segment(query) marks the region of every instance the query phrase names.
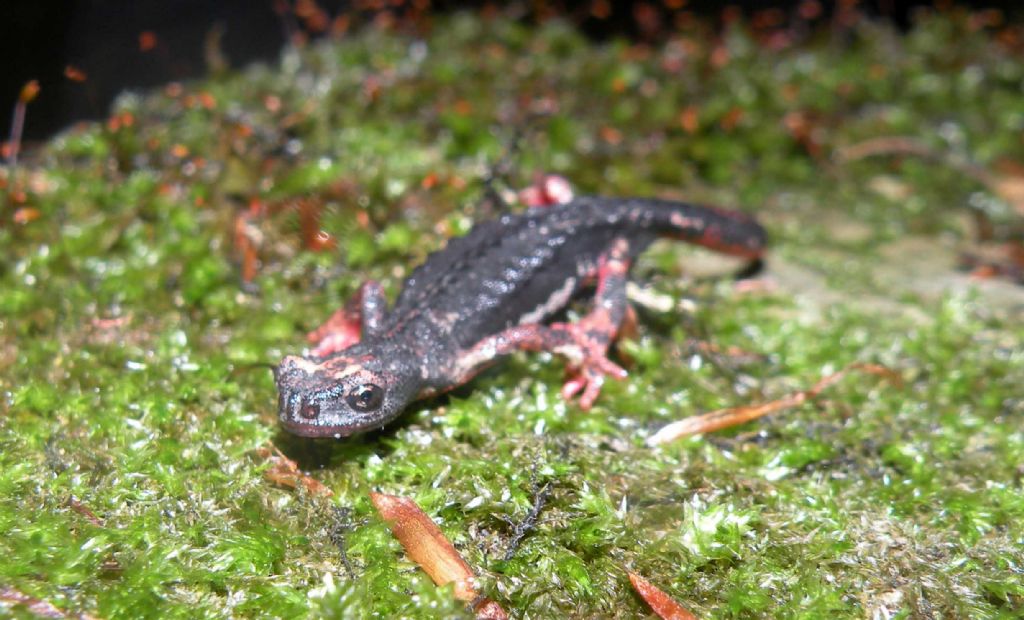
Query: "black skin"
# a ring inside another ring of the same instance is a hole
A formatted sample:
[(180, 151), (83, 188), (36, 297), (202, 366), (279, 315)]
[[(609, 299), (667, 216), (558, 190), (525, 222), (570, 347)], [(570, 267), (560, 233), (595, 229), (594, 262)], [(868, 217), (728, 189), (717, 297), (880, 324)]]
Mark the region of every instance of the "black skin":
[[(766, 242), (765, 230), (752, 218), (742, 213), (664, 200), (579, 197), (565, 204), (542, 206), (477, 224), (466, 236), (450, 240), (445, 248), (433, 254), (411, 274), (390, 311), (379, 285), (368, 281), (354, 300), (314, 334), (320, 344), (309, 357), (287, 356), (275, 372), (279, 395), (279, 416), (286, 430), (306, 437), (342, 437), (386, 426), (412, 402), (462, 385), (484, 368), (517, 350), (550, 351), (568, 359), (569, 376), (562, 393), (568, 399), (579, 393), (581, 406), (588, 409), (597, 397), (605, 376), (624, 377), (626, 373), (606, 357), (606, 352), (628, 312), (625, 282), (631, 262), (657, 237), (672, 237), (752, 260), (761, 258)], [(583, 289), (596, 284), (594, 308), (577, 323), (545, 323)]]

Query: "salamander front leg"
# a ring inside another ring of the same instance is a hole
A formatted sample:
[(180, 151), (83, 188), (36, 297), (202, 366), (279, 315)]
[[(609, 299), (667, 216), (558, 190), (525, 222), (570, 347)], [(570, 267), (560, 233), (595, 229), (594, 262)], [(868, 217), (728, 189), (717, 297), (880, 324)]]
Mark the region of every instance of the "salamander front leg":
[(529, 207), (559, 205), (571, 202), (574, 197), (574, 191), (570, 182), (560, 175), (548, 174), (538, 176), (534, 183), (518, 192), (518, 199)]
[(310, 352), (316, 357), (324, 357), (345, 349), (359, 342), (362, 336), (378, 331), (383, 320), (387, 304), (381, 285), (377, 281), (370, 280), (363, 283), (357, 292), (342, 309), (338, 310), (321, 326), (307, 335), (307, 340), (316, 347)]

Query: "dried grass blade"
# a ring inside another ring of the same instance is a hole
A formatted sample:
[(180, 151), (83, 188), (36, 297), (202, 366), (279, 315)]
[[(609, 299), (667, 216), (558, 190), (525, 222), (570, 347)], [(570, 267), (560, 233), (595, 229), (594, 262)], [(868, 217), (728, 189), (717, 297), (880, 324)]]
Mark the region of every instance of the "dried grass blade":
[(394, 534), (408, 554), (431, 578), (439, 587), (454, 582), (454, 594), (457, 599), (472, 604), (478, 618), (498, 619), (505, 618), (506, 614), (499, 605), (490, 599), (482, 598), (477, 591), (473, 571), (436, 524), (429, 517), (413, 500), (398, 496), (371, 492), (371, 500), (383, 519), (388, 522)]
[(815, 397), (849, 373), (855, 371), (881, 376), (895, 383), (900, 383), (900, 377), (896, 372), (881, 365), (857, 362), (850, 365), (821, 379), (809, 389), (793, 393), (776, 400), (761, 404), (736, 407), (718, 410), (704, 414), (683, 419), (669, 424), (659, 430), (647, 439), (647, 445), (652, 447), (672, 442), (692, 435), (711, 432), (737, 425), (771, 414), (798, 406)]

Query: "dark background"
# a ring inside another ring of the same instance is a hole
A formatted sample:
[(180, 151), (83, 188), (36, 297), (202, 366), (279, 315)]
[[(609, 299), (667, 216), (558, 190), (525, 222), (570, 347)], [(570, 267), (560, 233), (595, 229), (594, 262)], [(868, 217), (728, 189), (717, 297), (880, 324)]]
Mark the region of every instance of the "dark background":
[[(28, 110), (25, 134), (27, 143), (44, 138), (78, 120), (102, 118), (117, 93), (200, 76), (207, 71), (203, 42), (212, 30), (222, 28), (220, 47), (232, 67), (275, 58), (290, 32), (303, 29), (294, 17), (281, 15), (294, 4), (282, 0), (5, 0), (0, 3), (0, 57), (5, 68), (0, 81), (0, 138), (7, 139), (10, 114), (22, 86), (31, 79), (39, 80), (41, 91)], [(686, 2), (654, 1), (635, 3), (605, 0), (603, 18), (593, 17), (594, 2), (542, 2), (502, 3), (501, 10), (532, 21), (560, 13), (577, 22), (589, 36), (599, 39), (614, 36), (641, 38), (659, 36), (649, 28), (652, 15), (669, 24), (672, 10), (683, 10), (718, 23), (738, 12), (749, 16), (774, 8), (791, 17), (800, 11), (801, 1), (771, 2), (750, 0), (728, 3), (690, 0)], [(397, 10), (425, 15), (458, 9), (495, 10), (496, 2), (416, 2), (316, 0), (329, 17), (348, 14), (357, 22), (370, 21), (380, 6), (398, 6)], [(861, 2), (846, 0), (847, 5), (875, 19), (887, 20), (906, 29), (915, 11), (928, 8), (950, 9), (952, 2), (880, 0)], [(998, 8), (1010, 18), (1020, 18), (1020, 0), (957, 3), (973, 9)], [(828, 24), (839, 4), (821, 0), (821, 15), (815, 21)], [(140, 48), (140, 34), (152, 33), (155, 46), (145, 51)], [(83, 74), (85, 80), (68, 78), (65, 71), (69, 64)]]

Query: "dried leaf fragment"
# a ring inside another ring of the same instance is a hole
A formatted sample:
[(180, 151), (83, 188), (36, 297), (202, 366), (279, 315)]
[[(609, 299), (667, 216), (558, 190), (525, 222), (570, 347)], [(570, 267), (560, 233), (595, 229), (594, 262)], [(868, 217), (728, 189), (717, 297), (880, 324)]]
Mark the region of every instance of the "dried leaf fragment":
[(760, 404), (723, 409), (696, 416), (692, 416), (666, 425), (647, 439), (647, 445), (652, 447), (672, 442), (688, 436), (709, 432), (738, 425), (777, 412), (796, 407), (817, 396), (825, 389), (838, 381), (851, 371), (858, 371), (880, 376), (898, 384), (901, 378), (895, 371), (880, 365), (867, 363), (854, 363), (821, 379), (809, 389), (793, 393), (776, 400)]
[(67, 499), (67, 504), (70, 509), (84, 517), (92, 524), (99, 527), (103, 527), (103, 522), (90, 508), (75, 497), (72, 496)]
[(432, 520), (410, 499), (398, 496), (371, 492), (371, 500), (383, 519), (389, 522), (393, 533), (405, 549), (409, 556), (423, 568), (438, 585), (445, 585), (450, 582), (456, 582), (455, 593), (460, 600), (471, 601), (476, 595), (472, 582), (474, 575), (469, 566)]
[(334, 237), (329, 233), (321, 229), (321, 222), (323, 207), (323, 200), (316, 198), (305, 198), (297, 200), (297, 207), (299, 214), (301, 234), (306, 248), (312, 251), (321, 251), (333, 249), (336, 245)]
[(664, 620), (697, 620), (694, 615), (661, 590), (640, 576), (635, 573), (626, 571), (634, 588), (657, 615)]
[(19, 93), (18, 101), (23, 104), (27, 104), (34, 100), (38, 96), (40, 89), (39, 81), (34, 79), (29, 81), (24, 85)]
[(317, 480), (301, 472), (296, 462), (285, 456), (275, 445), (272, 450), (265, 448), (260, 449), (259, 454), (267, 458), (271, 465), (264, 473), (265, 478), (278, 485), (294, 488), (303, 487), (310, 495), (328, 498), (334, 495), (332, 490)]
[(37, 209), (30, 207), (23, 207), (16, 210), (13, 215), (12, 218), (15, 223), (19, 225), (25, 225), (40, 218), (42, 213)]
[(69, 64), (65, 66), (64, 72), (64, 76), (68, 79), (75, 82), (83, 82), (87, 80), (87, 75), (83, 70), (73, 65)]
[(1018, 214), (1024, 215), (1024, 174), (1019, 170), (1015, 170), (996, 177), (992, 180), (991, 188), (994, 193), (1014, 208)]
[(140, 52), (148, 52), (154, 49), (157, 45), (158, 40), (156, 34), (151, 31), (143, 31), (139, 33), (138, 40)]
[(0, 610), (4, 610), (8, 606), (24, 606), (31, 615), (41, 618), (55, 618), (59, 619), (70, 618), (78, 618), (82, 620), (94, 620), (93, 616), (83, 613), (69, 613), (44, 600), (33, 597), (11, 587), (0, 585)]
[(234, 242), (235, 248), (240, 258), (242, 270), (242, 278), (244, 282), (249, 283), (256, 277), (259, 263), (258, 249), (262, 242), (263, 236), (255, 221), (263, 211), (263, 202), (253, 199), (246, 211), (237, 215), (234, 222)]
[(384, 520), (388, 522), (393, 533), (408, 554), (430, 577), (439, 587), (454, 582), (454, 594), (457, 599), (472, 604), (478, 618), (498, 619), (507, 617), (503, 609), (494, 601), (480, 596), (476, 589), (475, 576), (471, 568), (437, 526), (412, 499), (381, 493), (370, 493), (371, 501)]

